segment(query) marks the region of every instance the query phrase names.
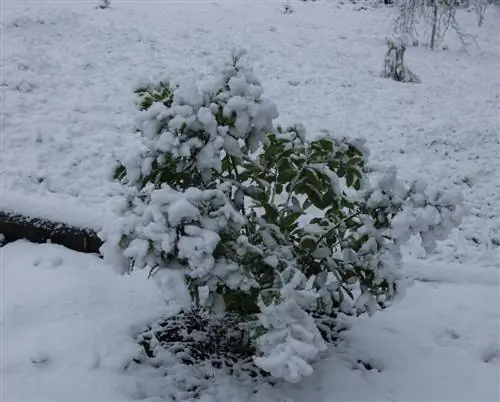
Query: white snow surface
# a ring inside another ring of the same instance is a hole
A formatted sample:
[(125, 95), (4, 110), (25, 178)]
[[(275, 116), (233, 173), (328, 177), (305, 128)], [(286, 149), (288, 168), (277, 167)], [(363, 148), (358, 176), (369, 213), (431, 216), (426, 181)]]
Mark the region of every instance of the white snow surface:
[[(419, 177), (438, 189), (460, 186), (471, 211), (461, 227), (426, 260), (416, 242), (405, 249), (405, 273), (416, 281), (399, 304), (370, 318), (349, 319), (339, 347), (330, 349), (316, 365), (314, 375), (295, 385), (263, 386), (253, 395), (250, 386), (219, 375), (201, 399), (205, 401), (392, 401), (496, 401), (500, 399), (500, 174), (500, 8), (491, 5), (482, 28), (477, 27), (474, 13), (459, 12), (463, 30), (475, 34), (480, 48), (470, 47), (465, 52), (452, 32), (446, 39), (447, 50), (431, 51), (422, 47), (407, 50), (407, 66), (421, 78), (422, 84), (403, 84), (380, 78), (393, 9), (382, 8), (357, 11), (359, 5), (339, 5), (337, 1), (293, 2), (294, 14), (281, 13), (282, 1), (112, 1), (110, 10), (97, 10), (93, 1), (2, 1), (0, 12), (0, 209), (98, 229), (116, 205), (108, 175), (114, 155), (139, 146), (131, 133), (135, 112), (133, 85), (142, 79), (170, 77), (203, 81), (233, 48), (246, 47), (248, 60), (263, 83), (266, 96), (277, 103), (283, 123), (303, 122), (311, 135), (326, 127), (339, 135), (365, 136), (375, 162), (395, 165), (404, 179)], [(75, 253), (53, 245), (37, 245), (21, 242), (0, 247), (0, 401), (171, 401), (171, 389), (175, 382), (155, 372), (126, 366), (138, 348), (133, 335), (171, 308), (145, 272), (123, 277), (117, 275), (97, 257)], [(357, 360), (370, 364), (375, 370), (366, 370)]]
[[(142, 401), (171, 402), (176, 384), (163, 370), (149, 370), (132, 365), (131, 360), (139, 350), (133, 336), (168, 310), (157, 286), (147, 278), (146, 271), (130, 276), (118, 276), (97, 257), (76, 253), (55, 245), (36, 245), (25, 242), (16, 242), (0, 248), (0, 269), (2, 289), (1, 318), (1, 349), (0, 370), (2, 402)], [(322, 402), (355, 400), (364, 401), (498, 401), (498, 377), (500, 366), (500, 349), (498, 344), (499, 300), (497, 285), (457, 280), (450, 282), (444, 280), (436, 283), (418, 282), (408, 290), (403, 302), (373, 316), (346, 320), (350, 328), (342, 334), (342, 342), (335, 348), (330, 348), (314, 366), (315, 373), (298, 384), (278, 383), (273, 387), (261, 385), (253, 395), (254, 386), (214, 372), (202, 401), (211, 402), (299, 402), (311, 400)], [(359, 361), (369, 364), (373, 369), (367, 371)], [(192, 378), (196, 375), (188, 371), (182, 376)], [(176, 367), (171, 375), (181, 375)]]

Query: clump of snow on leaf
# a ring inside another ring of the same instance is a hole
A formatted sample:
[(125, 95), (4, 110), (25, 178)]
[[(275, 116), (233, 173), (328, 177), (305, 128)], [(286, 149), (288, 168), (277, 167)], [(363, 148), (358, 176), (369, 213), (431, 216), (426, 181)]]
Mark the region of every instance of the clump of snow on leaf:
[(239, 317), (248, 342), (255, 352), (254, 363), (272, 375), (293, 383), (314, 372), (311, 364), (326, 347), (328, 328), (321, 323), (342, 313), (372, 313), (387, 306), (402, 289), (400, 246), (414, 235), (420, 236), (423, 246), (430, 251), (437, 240), (443, 239), (461, 220), (460, 200), (438, 192), (430, 192), (419, 182), (407, 185), (398, 180), (395, 168), (375, 172), (368, 164), (368, 153), (362, 141), (335, 137), (326, 132), (308, 142), (304, 126), (280, 127), (273, 122), (278, 115), (276, 105), (263, 97), (263, 88), (253, 73), (241, 63), (241, 54), (235, 53), (213, 84), (201, 88), (191, 85), (173, 85), (168, 82), (150, 83), (137, 89), (139, 113), (135, 124), (143, 146), (138, 151), (120, 158), (114, 177), (123, 185), (124, 200), (116, 220), (102, 231), (104, 258), (123, 272), (145, 268), (154, 273), (164, 269), (181, 272), (190, 295), (192, 308), (203, 309), (214, 316), (226, 313)]

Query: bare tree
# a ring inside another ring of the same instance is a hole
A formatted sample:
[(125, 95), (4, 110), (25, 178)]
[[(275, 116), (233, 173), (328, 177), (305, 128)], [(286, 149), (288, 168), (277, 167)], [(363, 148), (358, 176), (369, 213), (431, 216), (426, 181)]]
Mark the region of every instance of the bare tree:
[(474, 8), (478, 18), (478, 25), (481, 27), (484, 23), (484, 19), (486, 11), (490, 2), (489, 0), (475, 0), (474, 3)]
[(456, 24), (457, 26), (455, 17), (458, 4), (455, 0), (427, 0), (423, 11), (425, 15), (425, 21), (430, 27), (431, 32), (430, 37), (430, 47), (433, 51), (442, 43), (449, 28)]
[[(451, 27), (459, 37), (463, 46), (467, 46), (473, 43), (477, 45), (474, 35), (464, 33), (460, 27), (456, 18), (456, 13), (460, 6), (458, 0), (400, 0), (398, 17), (396, 19), (394, 28), (396, 35), (402, 39), (407, 46), (408, 44), (418, 45), (418, 27), (421, 22), (426, 28), (427, 33), (430, 29), (429, 40), (430, 48), (434, 50), (439, 47), (442, 43), (446, 34)], [(484, 20), (484, 8), (480, 8), (483, 18)], [(489, 0), (474, 0), (477, 2), (486, 2)]]
[(400, 0), (397, 5), (399, 11), (395, 23), (395, 34), (408, 46), (410, 45), (417, 46), (419, 42), (418, 39), (417, 25), (421, 18), (423, 4), (422, 0)]

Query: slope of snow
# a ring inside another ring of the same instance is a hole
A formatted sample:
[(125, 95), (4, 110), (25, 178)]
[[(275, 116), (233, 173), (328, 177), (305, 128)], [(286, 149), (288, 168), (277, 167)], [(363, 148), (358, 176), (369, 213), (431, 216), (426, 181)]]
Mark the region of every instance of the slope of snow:
[[(500, 360), (499, 344), (500, 202), (500, 75), (500, 8), (491, 6), (482, 29), (477, 28), (474, 13), (459, 13), (465, 31), (476, 34), (480, 49), (471, 46), (464, 52), (452, 32), (446, 40), (448, 50), (408, 49), (407, 65), (423, 80), (419, 85), (402, 84), (379, 78), (393, 10), (384, 8), (356, 11), (359, 6), (339, 6), (336, 1), (292, 2), (293, 15), (281, 14), (282, 1), (183, 1), (171, 2), (112, 0), (112, 10), (96, 10), (92, 1), (5, 1), (1, 1), (0, 64), (0, 209), (96, 228), (111, 215), (114, 199), (109, 174), (114, 155), (136, 146), (131, 131), (135, 111), (132, 85), (140, 79), (165, 77), (204, 80), (233, 47), (248, 49), (248, 61), (281, 111), (281, 123), (304, 122), (312, 135), (326, 127), (339, 135), (365, 136), (375, 161), (396, 165), (404, 179), (419, 177), (438, 188), (460, 187), (471, 210), (461, 227), (426, 261), (415, 243), (406, 248), (406, 274), (418, 280), (402, 303), (374, 317), (353, 320), (342, 345), (317, 364), (318, 375), (296, 386), (264, 388), (252, 396), (229, 379), (221, 378), (205, 396), (207, 401), (268, 400), (322, 401), (343, 400), (498, 400)], [(155, 373), (122, 369), (136, 349), (132, 334), (147, 321), (161, 315), (167, 309), (155, 286), (142, 275), (119, 278), (93, 256), (82, 256), (54, 246), (19, 243), (0, 248), (1, 302), (1, 401), (112, 401), (168, 397), (170, 382)], [(358, 358), (381, 370), (364, 370)]]

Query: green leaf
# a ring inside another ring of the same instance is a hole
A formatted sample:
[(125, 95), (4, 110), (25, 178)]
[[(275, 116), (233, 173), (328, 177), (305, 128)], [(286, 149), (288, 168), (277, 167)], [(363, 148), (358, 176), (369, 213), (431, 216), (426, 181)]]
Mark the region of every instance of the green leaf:
[(303, 169), (302, 174), (304, 176), (305, 180), (309, 185), (319, 187), (320, 183), (319, 182), (319, 178), (316, 171), (313, 169), (307, 167)]
[(336, 172), (338, 177), (341, 178), (346, 176), (346, 170), (344, 166), (339, 166), (339, 167)]
[(257, 201), (263, 202), (261, 203), (267, 202), (267, 195), (265, 191), (262, 187), (256, 186), (249, 186), (245, 188), (244, 189), (245, 195), (246, 195)]
[(347, 171), (346, 169), (346, 183), (348, 187), (353, 187), (356, 177), (352, 169), (348, 169)]
[(322, 149), (328, 152), (333, 152), (334, 146), (334, 142), (330, 139), (325, 138), (318, 141), (318, 142)]
[(275, 187), (275, 191), (278, 195), (282, 193), (283, 193), (283, 184), (279, 183), (276, 183)]
[(293, 231), (296, 227), (298, 223), (297, 220), (302, 216), (302, 212), (294, 212), (287, 214), (282, 220), (282, 227), (285, 231), (289, 232)]
[(361, 189), (361, 181), (362, 180), (359, 179), (355, 180), (355, 181), (353, 185), (354, 189), (358, 191)]
[(274, 205), (268, 203), (268, 202), (264, 202), (261, 204), (265, 211), (267, 220), (271, 223), (277, 223), (277, 220), (279, 215), (278, 211)]
[(126, 168), (121, 164), (119, 164), (116, 168), (114, 172), (113, 178), (116, 180), (121, 180), (125, 177), (126, 173)]
[(335, 198), (333, 202), (331, 203), (329, 208), (326, 212), (327, 215), (333, 215), (335, 216), (339, 214), (341, 207), (341, 198)]
[(278, 164), (278, 173), (277, 182), (281, 184), (285, 184), (291, 181), (296, 177), (298, 172), (297, 171), (294, 165), (290, 160), (285, 158), (286, 159), (281, 159)]
[(299, 247), (303, 250), (308, 252), (313, 250), (316, 248), (316, 244), (317, 242), (316, 238), (309, 236), (305, 236), (301, 238)]
[(322, 194), (318, 192), (316, 188), (308, 184), (307, 183), (304, 187), (306, 193), (310, 200), (314, 206), (320, 209), (323, 209), (324, 203), (323, 199)]

